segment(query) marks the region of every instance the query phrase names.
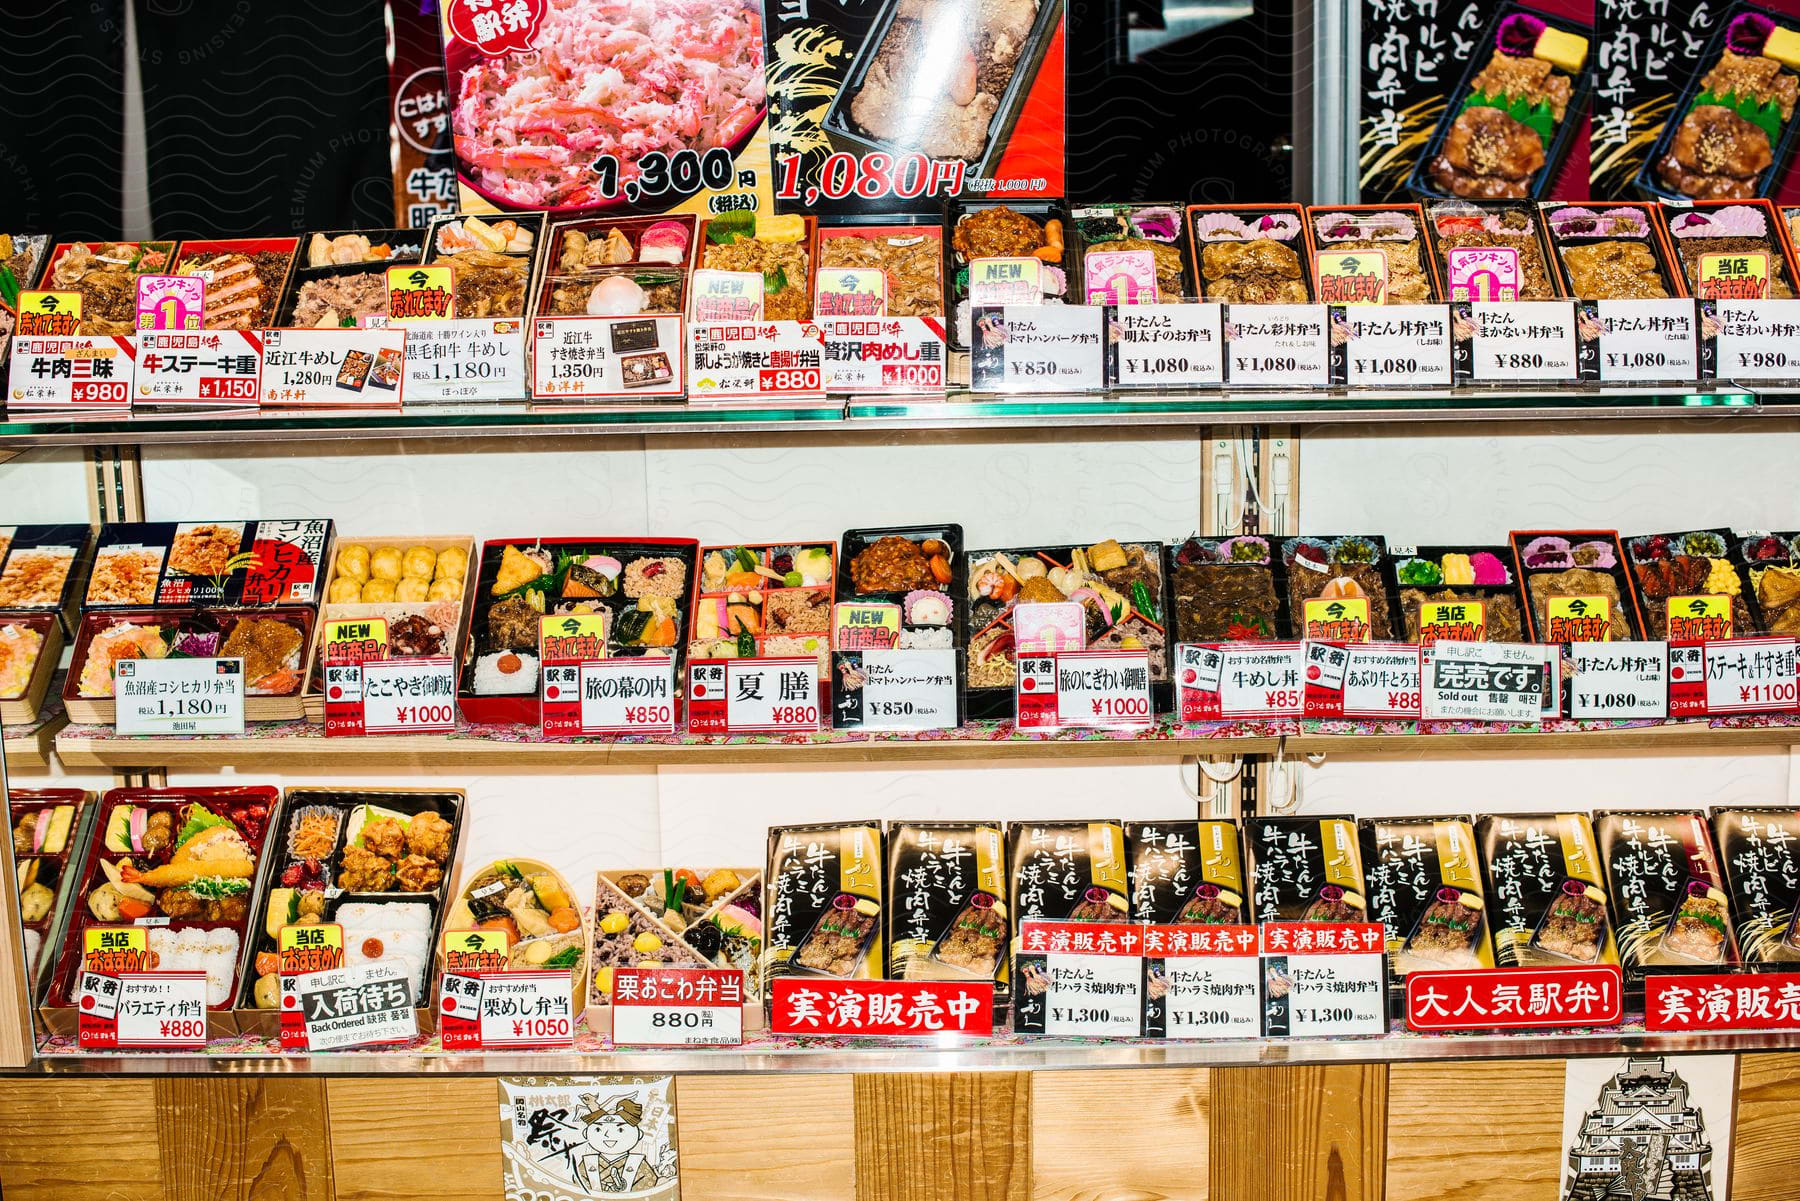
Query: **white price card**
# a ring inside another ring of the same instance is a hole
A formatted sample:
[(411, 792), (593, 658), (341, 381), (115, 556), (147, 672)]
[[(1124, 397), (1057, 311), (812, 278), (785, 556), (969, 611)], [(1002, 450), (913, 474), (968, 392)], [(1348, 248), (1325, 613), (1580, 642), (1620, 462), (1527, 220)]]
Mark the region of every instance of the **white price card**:
[(1542, 720), (1546, 705), (1556, 703), (1556, 674), (1551, 666), (1556, 648), (1532, 644), (1440, 642), (1425, 650), (1421, 667), (1422, 717), (1427, 720), (1469, 720), (1534, 724)]
[(1575, 303), (1568, 301), (1515, 301), (1511, 302), (1473, 302), (1470, 313), (1474, 324), (1472, 378), (1479, 382), (1571, 381), (1577, 378)]
[(207, 1040), (207, 989), (205, 973), (197, 971), (168, 971), (107, 975), (83, 971), (78, 988), (78, 1043), (84, 1049), (190, 1049), (204, 1046)]
[(1151, 672), (1147, 651), (1088, 651), (1020, 655), (1016, 680), (1016, 726), (1022, 730), (1046, 730), (1064, 728), (1147, 728), (1153, 721), (1150, 688)]
[(243, 659), (239, 658), (122, 659), (115, 666), (115, 728), (121, 735), (192, 735), (243, 734), (244, 725)]
[(279, 329), (264, 331), (262, 406), (285, 408), (340, 407), (390, 407), (402, 404), (406, 377), (407, 326), (386, 326), (373, 328)]
[(1342, 687), (1342, 715), (1351, 718), (1408, 720), (1418, 718), (1421, 712), (1419, 648), (1411, 645), (1371, 643), (1347, 645)]
[(1063, 923), (1028, 921), (1020, 929), (1020, 956), (1028, 957), (1020, 966), (1024, 986), (1042, 1012), (1042, 1033), (1054, 1036), (1138, 1037), (1143, 1027), (1143, 927), (1119, 924)]
[(1344, 310), (1350, 333), (1345, 356), (1347, 385), (1351, 387), (1405, 387), (1448, 386), (1452, 381), (1452, 344), (1449, 306), (1440, 304), (1415, 305), (1351, 305)]
[(543, 402), (603, 398), (650, 398), (679, 396), (683, 389), (683, 321), (678, 315), (628, 317), (538, 317), (532, 321), (532, 398)]
[(252, 406), (259, 404), (264, 363), (263, 335), (258, 332), (226, 329), (183, 332), (167, 331), (140, 333), (132, 402), (137, 405)]
[(885, 650), (874, 649), (833, 652), (833, 726), (840, 729), (901, 730), (952, 728), (958, 724), (957, 657), (954, 648)]
[(511, 1049), (568, 1046), (573, 1042), (575, 1015), (572, 1002), (572, 977), (569, 969), (555, 970), (521, 970), (486, 973), (481, 976), (478, 1036), (482, 1049)]
[(1112, 316), (1114, 364), (1113, 385), (1122, 388), (1167, 388), (1220, 386), (1224, 378), (1224, 307), (1218, 303), (1121, 305)]
[(1800, 709), (1796, 691), (1796, 638), (1786, 637), (1736, 639), (1705, 644), (1706, 711), (1710, 715), (1764, 712), (1792, 712)]
[(1381, 923), (1276, 922), (1262, 925), (1264, 1033), (1270, 1036), (1317, 1037), (1380, 1035), (1388, 1031), (1385, 936)]
[(13, 410), (63, 409), (104, 410), (129, 408), (137, 347), (134, 336), (78, 335), (74, 336), (18, 336), (12, 340), (6, 408)]
[(1658, 641), (1627, 641), (1623, 642), (1579, 642), (1570, 644), (1573, 665), (1570, 683), (1570, 717), (1577, 719), (1626, 719), (1667, 717), (1669, 709), (1669, 644)]
[(1241, 1038), (1256, 1037), (1261, 1033), (1261, 1006), (1259, 936), (1255, 926), (1219, 925), (1145, 926), (1144, 953), (1147, 963), (1146, 1036), (1185, 1039)]
[(1800, 299), (1754, 301), (1720, 300), (1716, 302), (1715, 318), (1718, 326), (1714, 374), (1721, 380), (1783, 380), (1800, 378), (1800, 349), (1795, 346), (1800, 336)]
[(821, 728), (819, 673), (821, 663), (817, 657), (769, 657), (725, 660), (693, 660), (689, 661), (688, 726), (690, 733), (714, 735), (816, 731)]
[(309, 1050), (317, 1052), (408, 1042), (418, 1035), (416, 1010), (418, 1001), (413, 969), (393, 960), (308, 973), (295, 977), (294, 992), (283, 1000), (300, 1010)]
[(446, 656), (373, 660), (352, 666), (360, 670), (360, 697), (363, 734), (393, 734), (447, 732), (456, 728), (456, 679), (452, 660)]
[(1299, 388), (1326, 387), (1330, 381), (1330, 349), (1327, 306), (1315, 304), (1278, 304), (1270, 305), (1229, 305), (1226, 310), (1227, 382), (1231, 388), (1254, 387)]
[(522, 319), (460, 318), (408, 324), (405, 345), (405, 389), (410, 402), (453, 402), (522, 398), (527, 392), (526, 324)]
[(613, 973), (611, 995), (612, 1039), (615, 1045), (664, 1046), (722, 1046), (743, 1043), (744, 974), (740, 971), (725, 969), (616, 968)]
[(1097, 391), (1105, 388), (1106, 336), (1105, 308), (1097, 306), (1067, 305), (1010, 305), (973, 308), (970, 341), (971, 389), (977, 392), (1013, 392), (1058, 393)]
[(1684, 299), (1655, 299), (1647, 300), (1598, 300), (1596, 313), (1601, 326), (1598, 349), (1599, 379), (1609, 382), (1656, 381), (1692, 381), (1698, 377), (1698, 316), (1694, 301)]
[(941, 318), (905, 316), (823, 318), (824, 379), (827, 392), (881, 395), (943, 392), (946, 387), (946, 328)]
[(718, 320), (689, 322), (687, 331), (688, 363), (687, 391), (690, 401), (782, 399), (794, 400), (823, 397), (823, 334), (814, 322), (759, 319), (754, 321)]
[(1304, 701), (1305, 649), (1303, 642), (1287, 643), (1236, 644), (1223, 647), (1218, 691), (1220, 716), (1225, 719), (1242, 719), (1302, 716)]
[(675, 665), (672, 658), (647, 656), (636, 658), (610, 658), (573, 663), (546, 663), (543, 668), (542, 723), (546, 736), (671, 733), (675, 727)]

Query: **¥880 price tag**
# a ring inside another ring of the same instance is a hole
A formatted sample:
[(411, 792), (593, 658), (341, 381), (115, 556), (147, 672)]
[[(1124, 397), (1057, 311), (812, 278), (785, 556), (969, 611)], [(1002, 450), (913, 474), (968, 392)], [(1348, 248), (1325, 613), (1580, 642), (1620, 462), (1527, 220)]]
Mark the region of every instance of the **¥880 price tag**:
[(84, 1049), (180, 1049), (204, 1046), (207, 1035), (206, 980), (204, 972), (167, 972), (130, 973), (114, 976), (84, 971), (78, 989), (78, 1043)]
[(725, 969), (687, 970), (683, 969), (617, 968), (612, 972), (612, 1038), (616, 1045), (667, 1046), (739, 1045), (743, 1040), (744, 975), (741, 971)]

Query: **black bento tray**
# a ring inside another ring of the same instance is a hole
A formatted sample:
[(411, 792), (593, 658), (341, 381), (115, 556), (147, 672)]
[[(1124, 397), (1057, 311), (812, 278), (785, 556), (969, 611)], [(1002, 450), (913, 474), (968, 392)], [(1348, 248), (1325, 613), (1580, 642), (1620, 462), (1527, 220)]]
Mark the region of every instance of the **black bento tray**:
[(1048, 264), (1062, 269), (1065, 277), (1064, 303), (1074, 303), (1069, 297), (1075, 286), (1075, 269), (1077, 254), (1069, 205), (1061, 199), (1044, 200), (1015, 200), (950, 201), (945, 205), (943, 220), (943, 252), (946, 329), (947, 342), (952, 350), (967, 351), (970, 345), (961, 338), (961, 324), (957, 316), (957, 304), (968, 297), (965, 288), (959, 296), (957, 278), (959, 271), (969, 269), (969, 262), (960, 263), (953, 245), (956, 225), (962, 217), (996, 208), (1004, 207), (1042, 223), (1052, 219), (1061, 222), (1064, 233), (1064, 252), (1060, 262)]
[(904, 592), (857, 593), (849, 566), (857, 555), (884, 537), (899, 536), (916, 543), (926, 539), (938, 539), (950, 548), (952, 581), (936, 587), (952, 597), (951, 627), (954, 647), (966, 645), (966, 621), (959, 619), (959, 612), (968, 610), (968, 557), (965, 549), (963, 529), (960, 524), (922, 525), (853, 528), (844, 532), (838, 545), (834, 601), (858, 600), (903, 603)]
[[(1009, 141), (1031, 85), (1035, 83), (1063, 12), (1064, 0), (1041, 0), (1034, 22), (988, 128), (988, 137), (980, 157), (969, 162), (968, 173), (975, 178), (990, 178)], [(835, 142), (847, 144), (861, 154), (875, 150), (903, 156), (917, 150), (916, 145), (877, 140), (859, 129), (849, 114), (850, 99), (858, 93), (898, 13), (902, 0), (889, 0), (868, 29), (820, 125)]]
[[(1700, 91), (1702, 78), (1717, 65), (1726, 49), (1730, 27), (1737, 17), (1744, 14), (1760, 15), (1780, 27), (1800, 32), (1800, 19), (1741, 0), (1729, 8), (1719, 22), (1658, 134), (1633, 181), (1634, 185), (1645, 195), (1677, 207), (1689, 207), (1697, 198), (1673, 190), (1661, 184), (1656, 177), (1655, 163), (1667, 154), (1683, 120), (1691, 110)], [(1795, 145), (1796, 128), (1800, 126), (1800, 109), (1786, 122), (1779, 139), (1771, 145), (1772, 161), (1750, 193), (1750, 199), (1770, 197), (1787, 168)]]
[[(1165, 633), (1172, 650), (1179, 641), (1174, 591), (1178, 555), (1187, 542), (1218, 543), (1245, 536), (1262, 538), (1269, 548), (1269, 562), (1231, 561), (1205, 562), (1202, 566), (1231, 567), (1261, 571), (1267, 575), (1276, 600), (1273, 637), (1269, 641), (1293, 640), (1285, 589), (1279, 570), (1279, 549), (1282, 536), (1229, 534), (1220, 536), (1196, 534), (1175, 542), (1164, 543), (1162, 553), (1163, 575), (1169, 594), (1165, 607), (1167, 614)], [(1226, 645), (1257, 645), (1256, 642)]]
[(1176, 215), (1176, 235), (1172, 244), (1181, 258), (1183, 295), (1174, 297), (1158, 296), (1158, 303), (1182, 303), (1191, 298), (1186, 294), (1194, 287), (1198, 275), (1188, 210), (1184, 203), (1091, 201), (1069, 204), (1071, 216), (1065, 228), (1065, 248), (1073, 251), (1074, 271), (1069, 275), (1070, 286), (1083, 304), (1088, 303), (1085, 261), (1090, 247), (1086, 238), (1079, 232), (1078, 221), (1074, 214), (1084, 208), (1097, 208), (1115, 212), (1129, 227), (1129, 215), (1133, 210), (1159, 208), (1171, 209)]
[[(1511, 547), (1505, 544), (1433, 544), (1431, 545), (1388, 546), (1381, 569), (1384, 582), (1392, 598), (1396, 620), (1393, 641), (1412, 642), (1407, 637), (1406, 613), (1401, 598), (1405, 591), (1414, 590), (1426, 593), (1451, 589), (1483, 602), (1504, 596), (1511, 596), (1517, 608), (1521, 639), (1526, 635), (1527, 621), (1524, 610), (1528, 603)], [(1398, 579), (1399, 566), (1413, 559), (1428, 560), (1440, 566), (1444, 556), (1451, 554), (1473, 555), (1486, 552), (1497, 558), (1512, 578), (1509, 584), (1457, 584), (1419, 585), (1404, 583)], [(1491, 635), (1491, 625), (1487, 641), (1499, 641)]]
[(1594, 83), (1594, 29), (1585, 25), (1517, 3), (1503, 3), (1494, 11), (1476, 45), (1490, 48), (1488, 56), (1478, 59), (1472, 55), (1455, 88), (1446, 95), (1446, 107), (1407, 180), (1406, 189), (1416, 198), (1455, 200), (1468, 199), (1439, 189), (1428, 180), (1427, 165), (1440, 153), (1452, 125), (1461, 112), (1460, 103), (1470, 92), (1471, 80), (1499, 52), (1495, 38), (1502, 22), (1514, 14), (1524, 14), (1542, 21), (1547, 27), (1586, 38), (1589, 50), (1579, 73), (1571, 80), (1571, 94), (1563, 116), (1545, 153), (1545, 162), (1527, 188), (1525, 197), (1505, 198), (1521, 202), (1542, 199), (1565, 165), (1579, 126), (1583, 126)]
[(1292, 571), (1286, 551), (1294, 543), (1323, 543), (1328, 553), (1332, 544), (1346, 538), (1353, 538), (1369, 543), (1376, 552), (1374, 561), (1366, 565), (1377, 574), (1387, 611), (1389, 630), (1387, 637), (1378, 637), (1371, 629), (1370, 641), (1383, 642), (1404, 641), (1404, 621), (1389, 565), (1394, 557), (1384, 535), (1356, 534), (1299, 534), (1270, 537), (1271, 563), (1277, 595), (1285, 623), (1286, 636), (1292, 641), (1305, 640), (1304, 622), (1295, 618), (1290, 585)]

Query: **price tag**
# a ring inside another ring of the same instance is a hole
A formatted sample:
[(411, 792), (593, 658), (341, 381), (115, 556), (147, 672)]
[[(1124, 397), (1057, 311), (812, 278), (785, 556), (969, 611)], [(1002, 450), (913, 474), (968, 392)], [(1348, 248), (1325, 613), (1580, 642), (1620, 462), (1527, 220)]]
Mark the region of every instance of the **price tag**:
[(1556, 679), (1551, 666), (1556, 649), (1532, 644), (1440, 642), (1422, 653), (1422, 717), (1427, 720), (1470, 720), (1523, 723), (1541, 722), (1547, 706), (1557, 701)]
[(1571, 717), (1577, 719), (1661, 718), (1669, 715), (1669, 646), (1662, 641), (1595, 642), (1572, 644)]
[(1020, 655), (1016, 679), (1016, 725), (1021, 730), (1047, 730), (1063, 728), (1146, 728), (1153, 724), (1148, 653), (1142, 651), (1089, 651)]
[(1165, 388), (1210, 387), (1224, 383), (1224, 308), (1218, 303), (1133, 305), (1119, 309), (1112, 318), (1114, 370), (1112, 384), (1121, 388)]
[(992, 1036), (994, 985), (990, 982), (843, 980), (819, 977), (785, 976), (775, 979), (771, 996), (770, 1031), (778, 1035), (835, 1035), (942, 1039), (945, 1035)]
[(821, 398), (824, 394), (823, 369), (823, 332), (811, 322), (761, 320), (748, 322), (691, 322), (688, 327), (688, 394), (690, 401)]
[(1217, 646), (1181, 643), (1176, 646), (1175, 679), (1177, 691), (1177, 713), (1183, 723), (1221, 720), (1219, 695), (1224, 657), (1222, 650)]
[(1462, 642), (1486, 640), (1486, 621), (1485, 602), (1477, 601), (1434, 602), (1425, 601), (1419, 605), (1419, 646), (1427, 647), (1441, 641)]
[[(564, 1047), (572, 1046), (574, 1031), (571, 972), (566, 969), (505, 971), (481, 976), (477, 1041), (482, 1049), (506, 1049)], [(445, 997), (442, 1004), (450, 1005), (452, 998)]]
[(958, 725), (956, 650), (950, 648), (937, 649), (833, 651), (833, 728), (871, 730), (907, 730), (953, 728)]
[(80, 323), (82, 307), (81, 293), (77, 291), (55, 291), (29, 290), (19, 293), (14, 335), (22, 337), (38, 337), (61, 338), (73, 337)]
[(1800, 702), (1796, 695), (1796, 639), (1775, 637), (1739, 639), (1724, 643), (1708, 643), (1704, 648), (1707, 714), (1712, 715), (1743, 713), (1800, 711)]
[(824, 388), (832, 393), (899, 394), (941, 392), (945, 390), (946, 328), (940, 317), (885, 316), (881, 317), (834, 317), (822, 319)]
[(771, 657), (723, 660), (694, 660), (689, 663), (688, 717), (689, 731), (696, 734), (723, 734), (805, 732), (821, 729), (817, 657)]
[(532, 398), (551, 401), (603, 398), (646, 398), (679, 396), (683, 390), (683, 320), (677, 315), (622, 318), (577, 316), (539, 317), (532, 322)]
[(614, 968), (612, 984), (612, 1039), (615, 1045), (664, 1046), (736, 1046), (743, 1042), (744, 975), (741, 971), (724, 969), (693, 970), (626, 968)]
[(449, 732), (456, 727), (456, 685), (453, 661), (446, 656), (376, 660), (357, 664), (326, 664), (324, 671), (326, 702), (326, 735), (331, 736)]
[(1268, 1036), (1337, 1037), (1386, 1034), (1387, 1012), (1385, 933), (1380, 923), (1334, 923), (1282, 922), (1262, 925), (1262, 965), (1264, 996), (1264, 1034)]
[(1421, 650), (1415, 645), (1394, 643), (1339, 644), (1310, 642), (1306, 643), (1306, 685), (1305, 716), (1401, 720), (1416, 720), (1420, 714), (1419, 676)]
[[(410, 968), (397, 963), (374, 963), (297, 976), (291, 997), (284, 993), (283, 1006), (297, 1008), (303, 1020), (307, 1049), (316, 1052), (406, 1043), (417, 1036), (417, 996)], [(356, 996), (355, 1005), (343, 1004), (345, 996)]]
[(263, 331), (262, 402), (265, 407), (398, 407), (402, 402), (406, 377), (407, 330), (401, 326), (358, 329), (279, 329)]
[(1350, 598), (1314, 598), (1303, 601), (1304, 638), (1313, 640), (1342, 642), (1367, 642), (1371, 637), (1370, 608), (1367, 597)]
[(1577, 378), (1575, 317), (1573, 301), (1520, 301), (1516, 302), (1476, 302), (1471, 306), (1474, 325), (1472, 378), (1477, 381), (1510, 383), (1522, 380), (1571, 381)]
[(106, 975), (83, 971), (78, 988), (78, 1042), (83, 1050), (112, 1049), (178, 1050), (203, 1047), (207, 1039), (206, 975), (198, 971), (171, 971)]
[(388, 322), (395, 324), (414, 324), (449, 320), (455, 318), (455, 267), (447, 265), (401, 265), (387, 267), (386, 274), (388, 293)]
[(1310, 388), (1329, 386), (1330, 351), (1327, 307), (1322, 305), (1229, 305), (1226, 312), (1227, 380), (1232, 388), (1251, 387)]
[(1135, 925), (1025, 921), (1021, 927), (1018, 971), (1028, 991), (1041, 991), (1044, 1034), (1055, 1036), (1137, 1037), (1141, 1035), (1144, 997), (1143, 928)]
[(1800, 334), (1800, 300), (1722, 300), (1717, 302), (1715, 315), (1719, 328), (1716, 340), (1715, 375), (1724, 380), (1785, 380), (1800, 377), (1800, 350), (1791, 349), (1796, 336)]
[(128, 409), (131, 402), (131, 384), (137, 350), (134, 337), (82, 335), (67, 337), (14, 337), (11, 350), (7, 408), (14, 410), (62, 409)]
[(1727, 641), (1733, 638), (1736, 631), (1731, 597), (1719, 594), (1674, 596), (1665, 599), (1665, 612), (1669, 642)]
[[(1623, 1019), (1623, 978), (1618, 965), (1560, 968), (1515, 967), (1502, 969), (1410, 972), (1405, 981), (1406, 1027), (1421, 1032), (1500, 1029), (1586, 1028), (1616, 1025)], [(1647, 988), (1659, 978), (1651, 976)]]
[(186, 735), (243, 734), (244, 728), (243, 660), (239, 658), (122, 659), (115, 666), (115, 729), (121, 735)]
[(1691, 381), (1698, 378), (1698, 340), (1697, 311), (1692, 301), (1677, 299), (1597, 301), (1597, 313), (1601, 328), (1598, 353), (1599, 379), (1610, 382), (1653, 381)]
[(1007, 392), (1060, 393), (1098, 391), (1106, 387), (1106, 310), (1098, 306), (1014, 304), (1001, 307), (974, 307), (970, 341), (971, 387), (974, 392)]
[(1218, 691), (1220, 716), (1226, 720), (1302, 716), (1304, 711), (1305, 648), (1303, 642), (1230, 645), (1223, 647)]
[(260, 401), (263, 366), (263, 342), (260, 334), (239, 330), (220, 330), (188, 333), (148, 332), (141, 334), (135, 372), (134, 403), (150, 405), (255, 405)]
[(1674, 975), (1649, 974), (1645, 981), (1645, 1026), (1652, 1032), (1678, 1032), (1716, 1030), (1800, 1030), (1800, 972)]
[(525, 323), (519, 319), (472, 318), (421, 323), (406, 328), (404, 388), (408, 400), (415, 402), (454, 402), (499, 399), (515, 399), (528, 393)]
[(1259, 933), (1255, 926), (1146, 926), (1143, 931), (1147, 981), (1144, 1036), (1183, 1039), (1258, 1037), (1261, 1032)]
[(543, 662), (542, 726), (546, 736), (670, 733), (675, 729), (675, 664), (671, 657), (649, 656), (634, 658), (603, 658), (574, 663)]
[(1345, 353), (1346, 381), (1350, 387), (1403, 387), (1448, 386), (1452, 381), (1452, 344), (1448, 305), (1352, 306), (1345, 311), (1350, 335)]
[(134, 327), (140, 334), (152, 331), (200, 331), (204, 325), (205, 292), (208, 280), (199, 274), (188, 275), (147, 274), (136, 276), (135, 313)]

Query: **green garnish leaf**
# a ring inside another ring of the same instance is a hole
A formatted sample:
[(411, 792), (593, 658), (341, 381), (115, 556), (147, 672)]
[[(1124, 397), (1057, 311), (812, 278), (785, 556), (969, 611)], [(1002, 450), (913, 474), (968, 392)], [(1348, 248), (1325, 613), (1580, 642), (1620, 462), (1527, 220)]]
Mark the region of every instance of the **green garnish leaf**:
[(188, 819), (176, 836), (175, 847), (179, 848), (200, 832), (215, 826), (232, 825), (231, 821), (196, 805), (190, 808)]
[(764, 286), (766, 295), (774, 295), (779, 293), (787, 287), (787, 279), (784, 269), (778, 267), (771, 271), (763, 273)]
[(548, 968), (571, 968), (580, 962), (582, 954), (582, 948), (578, 945), (565, 948), (546, 960), (544, 966)]
[(1499, 109), (1515, 120), (1536, 132), (1547, 148), (1553, 137), (1556, 126), (1554, 113), (1548, 101), (1531, 102), (1528, 97), (1512, 97), (1503, 93), (1490, 96), (1475, 91), (1463, 102), (1462, 111), (1477, 107), (1491, 107)]
[(1736, 113), (1739, 117), (1763, 130), (1772, 146), (1780, 140), (1782, 116), (1777, 102), (1772, 99), (1766, 102), (1759, 102), (1754, 95), (1741, 95), (1731, 92), (1716, 94), (1708, 90), (1698, 94), (1692, 107), (1715, 106), (1726, 108)]

